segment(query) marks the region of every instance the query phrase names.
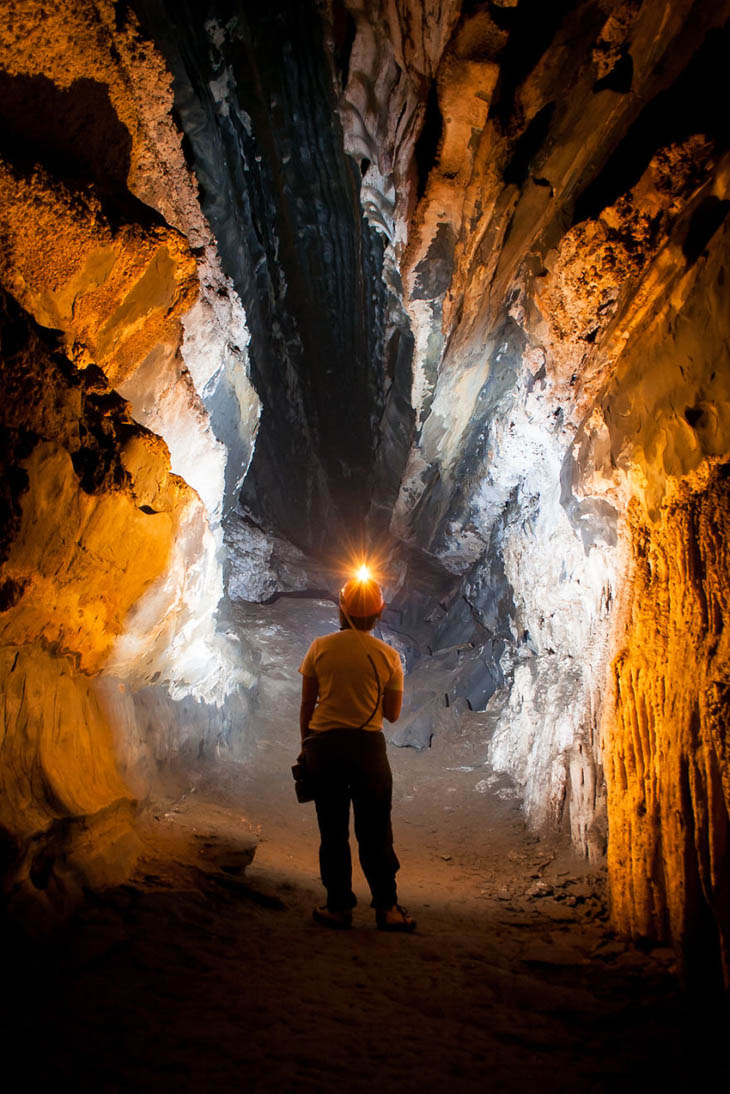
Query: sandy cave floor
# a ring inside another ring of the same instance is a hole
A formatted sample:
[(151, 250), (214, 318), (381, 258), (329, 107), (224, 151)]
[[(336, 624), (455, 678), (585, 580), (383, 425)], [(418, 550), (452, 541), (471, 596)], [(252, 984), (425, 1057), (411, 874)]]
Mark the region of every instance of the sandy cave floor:
[(355, 883), (359, 902), (351, 932), (328, 931), (311, 922), (311, 908), (320, 901), (314, 807), (296, 803), (289, 772), (297, 747), (298, 660), (313, 634), (328, 630), (332, 606), (281, 600), (271, 607), (241, 609), (239, 622), (254, 639), (264, 678), (250, 763), (201, 765), (187, 774), (182, 791), (147, 804), (139, 823), (145, 852), (130, 883), (94, 899), (57, 936), (16, 953), (23, 977), (13, 990), (8, 1046), (41, 1085), (62, 1080), (79, 1091), (551, 1091), (676, 1090), (727, 1081), (727, 1013), (680, 994), (669, 950), (642, 950), (613, 937), (608, 929), (604, 875), (574, 857), (568, 847), (526, 832), (518, 803), (506, 779), (475, 790), (487, 775), (479, 714), (465, 714), (450, 735), (437, 735), (429, 751), (390, 748), (395, 783), (394, 826), (401, 864), (400, 899), (419, 920), (411, 937), (378, 933), (359, 867)]

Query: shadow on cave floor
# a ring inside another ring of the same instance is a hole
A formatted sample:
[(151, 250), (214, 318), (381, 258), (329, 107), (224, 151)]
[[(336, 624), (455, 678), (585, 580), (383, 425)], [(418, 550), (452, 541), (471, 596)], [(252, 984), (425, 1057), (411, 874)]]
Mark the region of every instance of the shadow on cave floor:
[(587, 873), (566, 846), (529, 834), (507, 784), (496, 785), (503, 795), (474, 789), (482, 777), (479, 715), (465, 720), (462, 732), (424, 752), (390, 749), (395, 781), (394, 826), (401, 863), (400, 898), (419, 919), (412, 937), (377, 933), (362, 877), (356, 872), (359, 903), (351, 932), (326, 932), (311, 921), (311, 908), (320, 901), (313, 806), (296, 804), (289, 772), (297, 740), (298, 651), (316, 629), (327, 630), (332, 606), (280, 601), (279, 609), (249, 608), (240, 622), (253, 634), (263, 676), (252, 761), (191, 770), (183, 793), (153, 804), (140, 821), (145, 852), (132, 881), (93, 900), (58, 936), (22, 954), (20, 983), (5, 988), (14, 1005), (13, 1051), (33, 1060), (38, 1080), (64, 1078), (77, 1089), (100, 1091), (405, 1091), (552, 1091), (677, 1090), (718, 1076), (718, 1054), (723, 1054), (727, 1019), (679, 993), (667, 950), (641, 951), (612, 937), (607, 928), (601, 872)]

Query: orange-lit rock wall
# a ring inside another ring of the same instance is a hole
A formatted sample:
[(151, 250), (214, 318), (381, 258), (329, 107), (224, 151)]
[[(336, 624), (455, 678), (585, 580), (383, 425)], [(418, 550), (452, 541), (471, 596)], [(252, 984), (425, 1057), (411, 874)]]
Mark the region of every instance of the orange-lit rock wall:
[(135, 372), (152, 347), (161, 344), (177, 346), (181, 340), (180, 315), (194, 304), (196, 288), (195, 263), (184, 237), (164, 226), (123, 225), (115, 232), (95, 201), (84, 202), (38, 168), (29, 178), (5, 168), (0, 179), (5, 247), (3, 253), (3, 284), (41, 325), (65, 331), (69, 354), (82, 364), (82, 353), (101, 368), (115, 387)]
[[(150, 774), (180, 753), (222, 741), (215, 714), (233, 694), (239, 715), (248, 677), (237, 645), (216, 630), (215, 612), (222, 593), (220, 519), (245, 474), (255, 435), (259, 404), (247, 377), (245, 316), (224, 275), (171, 116), (170, 76), (129, 12), (105, 0), (63, 0), (53, 5), (21, 0), (8, 6), (0, 25), (0, 285), (6, 294), (1, 312), (3, 527), (0, 557), (0, 650), (3, 726), (0, 753), (2, 876), (14, 899), (61, 911), (85, 886), (122, 878), (137, 854), (131, 823), (136, 797), (147, 792)], [(218, 397), (239, 408), (237, 433), (220, 441), (205, 401)], [(200, 723), (174, 733), (174, 704), (186, 698), (200, 711)], [(149, 709), (155, 708), (158, 732), (148, 732)]]
[[(3, 283), (41, 323), (63, 329), (71, 358), (82, 365), (92, 359), (132, 403), (136, 419), (166, 438), (175, 470), (194, 485), (216, 524), (240, 485), (250, 457), (259, 414), (259, 403), (247, 377), (247, 330), (242, 307), (220, 267), (216, 246), (197, 200), (197, 183), (185, 165), (180, 134), (172, 119), (171, 77), (151, 43), (141, 34), (133, 13), (107, 0), (62, 0), (49, 8), (34, 0), (16, 2), (0, 28), (0, 57), (3, 196)], [(239, 409), (239, 434), (226, 440), (230, 461), (200, 397), (222, 390)]]
[(616, 620), (613, 688), (604, 713), (604, 742), (610, 825), (609, 856), (613, 918), (620, 929), (634, 935), (672, 939), (685, 955), (688, 976), (706, 973), (721, 962), (729, 982), (730, 896), (730, 773), (728, 747), (728, 536), (730, 532), (729, 457), (730, 372), (728, 357), (730, 326), (727, 307), (728, 231), (719, 230), (696, 263), (673, 286), (662, 307), (627, 346), (624, 364), (605, 398), (604, 410), (612, 440), (610, 462), (624, 469), (632, 486), (627, 518), (631, 557)]
[(730, 714), (730, 653), (727, 640), (730, 513), (730, 492), (726, 466), (709, 475), (709, 482), (697, 491), (683, 488), (663, 511), (660, 521), (649, 527), (635, 512), (631, 523), (634, 552), (623, 645), (614, 662), (615, 700), (606, 716), (605, 752), (610, 824), (609, 859), (613, 919), (618, 929), (634, 936), (672, 940), (684, 955), (688, 976), (706, 975), (721, 964), (726, 981), (730, 981), (730, 880), (727, 865), (730, 848), (730, 762), (727, 727)]
[(76, 370), (55, 345), (56, 339), (39, 331), (13, 301), (5, 299), (2, 311), (2, 369), (4, 397), (0, 414), (3, 442), (3, 559), (0, 577), (0, 653), (3, 680), (0, 824), (3, 836), (3, 870), (14, 888), (30, 880), (39, 894), (61, 910), (82, 886), (122, 878), (133, 860), (137, 842), (130, 829), (133, 798), (118, 772), (115, 743), (91, 682), (107, 663), (132, 607), (167, 568), (174, 541), (191, 507), (201, 507), (196, 494), (171, 472), (165, 443), (131, 420), (127, 404), (108, 385), (98, 367)]

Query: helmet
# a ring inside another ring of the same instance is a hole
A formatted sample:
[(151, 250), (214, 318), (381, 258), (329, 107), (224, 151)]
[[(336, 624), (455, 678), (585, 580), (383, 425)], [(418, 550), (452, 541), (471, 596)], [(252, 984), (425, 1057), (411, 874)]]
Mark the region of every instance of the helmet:
[(359, 618), (366, 618), (377, 614), (385, 607), (381, 589), (377, 582), (370, 578), (355, 577), (349, 580), (341, 590), (340, 595), (340, 604), (347, 614)]

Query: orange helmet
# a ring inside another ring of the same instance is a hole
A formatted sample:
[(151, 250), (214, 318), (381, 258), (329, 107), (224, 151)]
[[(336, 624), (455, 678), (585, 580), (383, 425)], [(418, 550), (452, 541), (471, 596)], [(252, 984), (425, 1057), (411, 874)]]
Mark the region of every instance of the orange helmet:
[(364, 579), (360, 577), (356, 577), (349, 580), (340, 591), (340, 604), (348, 614), (357, 618), (366, 618), (377, 614), (385, 607), (381, 588), (378, 583), (371, 578)]

